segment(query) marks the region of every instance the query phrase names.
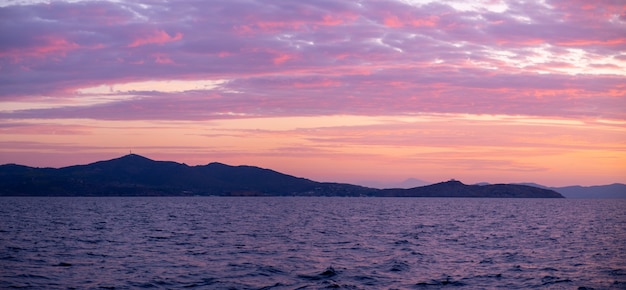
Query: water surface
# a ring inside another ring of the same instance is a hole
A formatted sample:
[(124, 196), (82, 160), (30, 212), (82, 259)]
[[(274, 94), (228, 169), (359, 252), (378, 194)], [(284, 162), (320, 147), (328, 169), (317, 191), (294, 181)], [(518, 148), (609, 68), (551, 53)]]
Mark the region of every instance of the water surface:
[(120, 289), (151, 287), (166, 288), (231, 289), (395, 289), (448, 288), (471, 289), (492, 288), (515, 289), (626, 289), (626, 200), (397, 198), (268, 197), (0, 197), (0, 288), (97, 288)]

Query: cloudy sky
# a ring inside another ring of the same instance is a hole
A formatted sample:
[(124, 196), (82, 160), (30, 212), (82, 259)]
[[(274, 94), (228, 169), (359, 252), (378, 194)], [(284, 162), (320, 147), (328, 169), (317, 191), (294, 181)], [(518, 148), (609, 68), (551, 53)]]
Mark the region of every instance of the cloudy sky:
[(626, 4), (621, 0), (453, 1), (404, 0), (347, 1), (325, 0), (298, 1), (278, 0), (31, 1), (7, 0), (0, 3), (0, 162), (43, 167), (58, 167), (119, 157), (131, 151), (156, 160), (170, 160), (196, 165), (217, 161), (233, 165), (254, 165), (320, 181), (359, 182), (367, 181), (392, 182), (412, 177), (434, 182), (455, 178), (466, 183), (530, 181), (552, 186), (605, 184), (626, 181)]

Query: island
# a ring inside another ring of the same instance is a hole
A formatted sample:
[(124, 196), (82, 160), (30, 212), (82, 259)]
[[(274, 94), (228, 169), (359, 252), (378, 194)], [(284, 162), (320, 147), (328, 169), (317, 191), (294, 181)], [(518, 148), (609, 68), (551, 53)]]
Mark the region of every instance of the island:
[(424, 186), (407, 189), (378, 189), (343, 183), (321, 182), (285, 174), (269, 169), (252, 166), (233, 166), (215, 162), (204, 165), (191, 166), (171, 161), (157, 161), (135, 154), (129, 154), (115, 159), (59, 168), (39, 168), (13, 164), (0, 165), (0, 196), (342, 196), (357, 197), (361, 196), (374, 197), (466, 197), (499, 198), (564, 198), (553, 190), (525, 185), (512, 184), (467, 185), (455, 180)]

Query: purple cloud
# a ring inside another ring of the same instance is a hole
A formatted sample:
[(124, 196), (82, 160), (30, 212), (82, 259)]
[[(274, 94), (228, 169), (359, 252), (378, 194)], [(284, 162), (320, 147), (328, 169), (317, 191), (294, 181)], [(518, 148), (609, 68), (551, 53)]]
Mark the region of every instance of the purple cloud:
[[(616, 118), (625, 119), (626, 92), (624, 82), (626, 39), (623, 34), (624, 6), (610, 1), (588, 2), (560, 1), (517, 3), (508, 1), (503, 12), (487, 10), (457, 10), (452, 5), (433, 3), (421, 6), (388, 0), (338, 3), (334, 1), (212, 1), (208, 2), (186, 1), (139, 4), (132, 2), (101, 2), (93, 1), (0, 7), (0, 101), (40, 101), (42, 96), (76, 100), (77, 105), (37, 109), (4, 110), (0, 118), (90, 118), (110, 120), (137, 119), (206, 119), (254, 116), (280, 116), (350, 114), (379, 115), (427, 112)], [(220, 87), (210, 89), (176, 92), (145, 91), (119, 92), (129, 98), (96, 104), (81, 104), (80, 100), (88, 97), (79, 90), (97, 86), (123, 84), (151, 80), (227, 80)]]

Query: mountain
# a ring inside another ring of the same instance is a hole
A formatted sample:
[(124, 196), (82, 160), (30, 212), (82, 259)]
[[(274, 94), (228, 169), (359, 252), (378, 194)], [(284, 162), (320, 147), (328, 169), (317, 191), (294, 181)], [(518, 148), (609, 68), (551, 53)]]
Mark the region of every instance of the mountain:
[(194, 166), (168, 161), (157, 161), (135, 154), (129, 154), (116, 159), (60, 168), (36, 168), (13, 164), (0, 165), (0, 196), (169, 196), (192, 195), (247, 196), (380, 196), (435, 197), (531, 197), (550, 198), (563, 196), (553, 191), (524, 185), (502, 184), (480, 186), (463, 184), (457, 181), (451, 181), (425, 186), (406, 189), (377, 189), (341, 183), (318, 182), (281, 173), (268, 169), (251, 166), (232, 166), (220, 163)]
[(335, 183), (323, 183), (284, 174), (272, 170), (249, 166), (231, 166), (219, 163), (211, 163), (201, 166), (191, 166), (169, 161), (155, 161), (136, 154), (130, 154), (119, 158), (82, 165), (70, 166), (57, 169), (49, 168), (35, 168), (12, 164), (0, 165), (0, 195), (43, 195), (66, 196), (79, 195), (94, 196), (120, 195), (124, 196), (201, 195), (254, 195), (258, 196), (269, 195), (370, 195), (376, 190), (355, 185)]
[(617, 183), (606, 185), (586, 186), (582, 186), (574, 185), (576, 186), (554, 187), (549, 187), (542, 185), (534, 183), (518, 183), (520, 184), (527, 185), (540, 188), (549, 189), (553, 190), (561, 194), (567, 198), (626, 198), (626, 184)]
[(626, 198), (626, 184), (616, 183), (615, 184), (596, 186), (573, 186), (559, 187), (549, 188), (555, 191), (560, 193), (566, 197), (571, 198)]
[[(567, 198), (600, 198), (619, 199), (626, 198), (626, 184), (616, 183), (607, 185), (587, 186), (577, 186), (579, 185), (560, 187), (550, 187), (535, 183), (527, 182), (523, 183), (514, 183), (520, 185), (525, 185), (539, 188), (552, 190), (559, 193)], [(489, 183), (482, 182), (476, 185), (488, 185)]]
[(388, 189), (382, 190), (384, 196), (426, 197), (482, 197), (505, 198), (564, 198), (561, 194), (548, 189), (543, 189), (531, 186), (511, 184), (467, 185), (455, 180), (438, 183), (426, 186), (407, 189)]

